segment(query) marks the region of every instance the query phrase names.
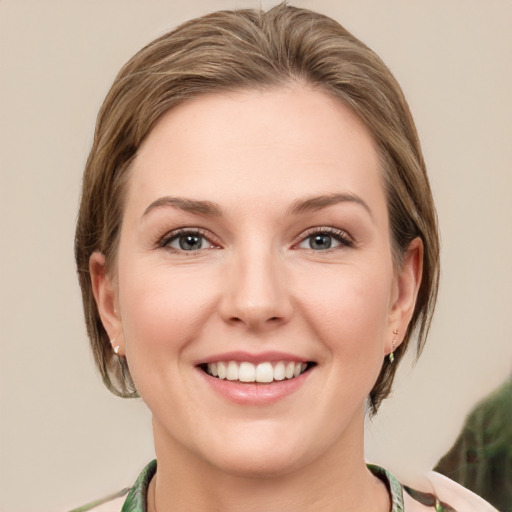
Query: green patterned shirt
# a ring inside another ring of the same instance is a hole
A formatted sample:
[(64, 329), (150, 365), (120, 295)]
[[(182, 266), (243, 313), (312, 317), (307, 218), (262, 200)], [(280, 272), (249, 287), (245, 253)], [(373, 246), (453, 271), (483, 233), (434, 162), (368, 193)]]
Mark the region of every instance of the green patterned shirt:
[[(436, 512), (450, 512), (455, 510), (439, 500), (434, 496), (430, 494), (419, 492), (402, 485), (389, 471), (379, 466), (368, 464), (368, 468), (372, 473), (383, 481), (388, 489), (392, 503), (391, 512), (404, 512), (404, 491), (421, 504), (431, 507)], [(144, 469), (137, 479), (135, 483), (130, 489), (126, 489), (114, 495), (79, 508), (75, 509), (69, 512), (84, 512), (91, 511), (103, 504), (127, 494), (125, 501), (120, 512), (147, 512), (147, 494), (150, 481), (156, 472), (157, 464), (156, 460), (152, 460)]]

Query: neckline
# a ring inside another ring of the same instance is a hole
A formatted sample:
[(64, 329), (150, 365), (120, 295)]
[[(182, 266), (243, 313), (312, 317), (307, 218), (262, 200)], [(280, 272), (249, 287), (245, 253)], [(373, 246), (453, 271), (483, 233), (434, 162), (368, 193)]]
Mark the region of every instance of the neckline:
[(130, 490), (120, 512), (147, 512), (147, 495), (149, 484), (156, 472), (157, 466), (157, 460), (154, 459), (145, 467)]
[[(130, 490), (120, 512), (147, 512), (147, 495), (149, 484), (156, 472), (157, 466), (156, 458), (150, 462), (143, 470)], [(367, 464), (368, 469), (376, 476), (384, 482), (390, 495), (392, 505), (391, 512), (404, 512), (403, 497), (403, 487), (395, 476), (387, 470), (379, 466), (371, 464)]]
[(403, 487), (397, 478), (389, 471), (383, 467), (372, 464), (367, 464), (368, 469), (376, 476), (382, 480), (388, 489), (391, 500), (391, 512), (404, 512)]

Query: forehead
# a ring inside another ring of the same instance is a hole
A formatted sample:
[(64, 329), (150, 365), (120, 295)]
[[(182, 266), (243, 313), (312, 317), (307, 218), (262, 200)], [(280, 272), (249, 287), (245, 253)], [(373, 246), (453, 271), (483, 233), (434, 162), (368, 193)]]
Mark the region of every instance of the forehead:
[(371, 133), (357, 115), (345, 104), (322, 91), (303, 86), (294, 86), (262, 91), (242, 91), (204, 95), (182, 103), (162, 117), (141, 146), (132, 167), (129, 183), (128, 199), (146, 203), (166, 194), (214, 200), (218, 202), (277, 201), (291, 201), (298, 196), (339, 192), (370, 196), (372, 201), (383, 196), (379, 173), (379, 159)]

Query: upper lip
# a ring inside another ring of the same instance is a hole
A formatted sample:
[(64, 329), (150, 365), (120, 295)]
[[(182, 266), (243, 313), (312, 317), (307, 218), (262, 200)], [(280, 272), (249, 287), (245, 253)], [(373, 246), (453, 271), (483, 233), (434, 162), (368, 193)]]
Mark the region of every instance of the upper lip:
[(241, 351), (232, 351), (213, 355), (197, 361), (193, 364), (196, 366), (224, 361), (249, 362), (255, 364), (266, 362), (274, 362), (283, 361), (307, 363), (312, 361), (311, 360), (294, 354), (283, 352), (273, 351), (269, 351), (257, 353), (252, 353)]

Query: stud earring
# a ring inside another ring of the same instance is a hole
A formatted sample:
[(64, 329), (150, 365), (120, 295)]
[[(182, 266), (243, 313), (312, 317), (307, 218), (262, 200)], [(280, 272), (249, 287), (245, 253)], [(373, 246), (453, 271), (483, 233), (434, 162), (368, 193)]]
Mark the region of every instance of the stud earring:
[(111, 344), (113, 348), (114, 353), (117, 355), (119, 351), (119, 345), (114, 345), (115, 341), (114, 338), (112, 341), (111, 339)]
[(395, 358), (394, 355), (394, 351), (398, 340), (396, 336), (398, 335), (398, 329), (394, 329), (393, 332), (393, 333), (395, 336), (393, 340), (392, 341), (392, 349), (388, 356), (390, 364), (393, 364)]

